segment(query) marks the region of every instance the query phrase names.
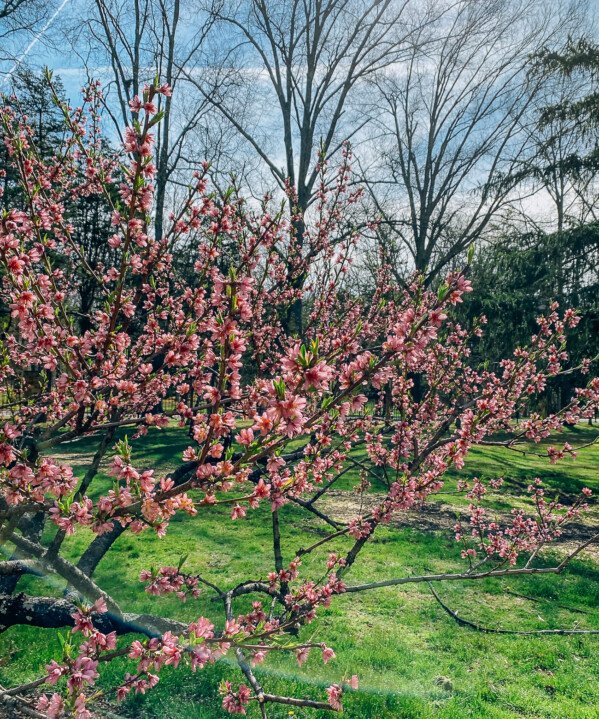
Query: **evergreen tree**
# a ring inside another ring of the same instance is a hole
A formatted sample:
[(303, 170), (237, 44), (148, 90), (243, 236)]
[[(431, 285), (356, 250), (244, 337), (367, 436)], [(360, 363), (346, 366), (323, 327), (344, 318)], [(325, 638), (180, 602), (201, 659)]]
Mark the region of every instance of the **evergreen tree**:
[[(540, 113), (539, 122), (540, 128), (546, 128), (556, 122), (567, 123), (571, 132), (579, 142), (579, 148), (559, 160), (560, 170), (577, 175), (588, 172), (596, 173), (599, 168), (599, 87), (597, 83), (599, 76), (599, 45), (584, 38), (576, 41), (570, 40), (562, 52), (545, 50), (538, 57), (537, 69), (551, 77), (563, 78), (567, 80), (582, 79), (585, 90), (546, 107)], [(549, 172), (555, 168), (548, 167), (544, 171)], [(550, 138), (549, 142), (555, 142), (555, 138)]]
[[(577, 308), (582, 318), (576, 330), (576, 342), (573, 348), (573, 359), (577, 364), (585, 358), (596, 358), (599, 354), (599, 223), (592, 223), (560, 232), (520, 234), (510, 236), (478, 253), (472, 267), (473, 283), (478, 289), (466, 299), (463, 311), (468, 321), (482, 313), (488, 318), (488, 325), (478, 349), (480, 355), (496, 362), (519, 345), (524, 345), (528, 337), (537, 330), (536, 318), (547, 311), (552, 301), (558, 301), (562, 308)], [(550, 388), (554, 402), (566, 401), (574, 387), (572, 375), (560, 378), (560, 383)]]

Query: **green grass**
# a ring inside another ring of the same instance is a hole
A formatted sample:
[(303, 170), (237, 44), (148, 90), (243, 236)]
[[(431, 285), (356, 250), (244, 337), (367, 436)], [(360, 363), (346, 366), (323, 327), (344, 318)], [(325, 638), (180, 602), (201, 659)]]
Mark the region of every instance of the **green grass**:
[[(356, 672), (360, 678), (360, 690), (344, 697), (345, 715), (352, 718), (411, 719), (514, 719), (519, 716), (540, 719), (596, 719), (599, 714), (599, 636), (535, 637), (488, 635), (457, 626), (433, 599), (426, 584), (419, 584), (342, 596), (301, 635), (334, 646), (338, 658), (324, 667), (315, 655), (300, 669), (293, 658), (278, 654), (255, 671), (269, 692), (324, 698), (324, 687)], [(140, 592), (137, 579), (140, 569), (173, 562), (188, 552), (187, 568), (228, 587), (240, 580), (263, 575), (271, 565), (270, 518), (267, 506), (248, 514), (247, 519), (233, 523), (227, 519), (228, 509), (216, 507), (203, 510), (197, 519), (175, 518), (164, 540), (147, 533), (138, 537), (124, 535), (98, 568), (96, 578), (127, 609), (157, 613), (189, 620), (204, 614), (222, 623), (221, 608), (206, 596), (183, 604), (169, 597), (155, 599)], [(599, 566), (588, 558), (580, 558), (563, 575), (438, 584), (437, 589), (445, 601), (465, 617), (489, 626), (526, 630), (559, 627), (599, 628)], [(435, 500), (460, 508), (465, 500), (452, 492), (458, 477), (506, 477), (507, 498), (494, 494), (490, 500), (499, 511), (524, 504), (525, 487), (534, 476), (541, 476), (551, 489), (571, 496), (586, 484), (598, 491), (599, 446), (585, 449), (575, 461), (566, 460), (552, 467), (529, 447), (527, 457), (495, 446), (475, 449), (463, 471), (450, 474), (445, 493)], [(381, 528), (347, 579), (353, 583), (414, 574), (457, 570), (462, 566), (457, 547), (448, 533), (419, 531), (417, 524), (404, 528)], [(223, 677), (244, 681), (234, 664), (220, 663), (197, 673), (164, 670), (158, 687), (145, 697), (134, 697), (117, 709), (126, 716), (162, 719), (199, 719), (228, 716), (220, 707), (217, 684)], [(56, 633), (18, 626), (0, 634), (0, 685), (10, 685), (36, 677), (47, 662), (61, 653)], [(135, 455), (144, 465), (169, 470), (188, 443), (184, 432), (173, 427), (135, 441)], [(286, 561), (292, 558), (294, 551), (323, 537), (323, 525), (290, 505), (281, 510)], [(325, 717), (330, 713), (276, 706), (268, 710), (271, 717)], [(103, 668), (101, 685), (112, 686), (128, 667), (125, 659)], [(22, 584), (24, 590), (60, 594), (62, 587), (28, 577)], [(61, 446), (61, 454), (77, 457), (94, 449), (93, 439)], [(577, 445), (591, 439), (593, 430), (579, 426), (560, 439)], [(75, 558), (90, 538), (82, 531), (71, 538), (65, 550)], [(349, 489), (358, 476), (350, 471), (339, 484), (339, 489)], [(322, 560), (325, 552), (305, 560), (306, 572)], [(347, 540), (340, 539), (326, 550), (347, 548)], [(537, 597), (535, 602), (515, 594)], [(254, 706), (249, 716), (258, 716)]]

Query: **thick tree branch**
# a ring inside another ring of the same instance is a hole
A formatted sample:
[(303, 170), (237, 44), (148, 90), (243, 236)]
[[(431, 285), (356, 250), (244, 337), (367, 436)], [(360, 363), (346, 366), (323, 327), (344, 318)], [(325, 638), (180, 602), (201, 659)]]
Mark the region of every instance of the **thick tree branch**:
[[(0, 594), (0, 629), (3, 631), (12, 626), (25, 625), (49, 629), (55, 629), (74, 626), (74, 620), (72, 616), (76, 609), (76, 605), (65, 599), (50, 597), (35, 597), (20, 593), (12, 595)], [(125, 613), (120, 616), (109, 612), (102, 614), (94, 614), (92, 618), (95, 628), (104, 633), (115, 631), (118, 635), (133, 633), (139, 633), (151, 638), (160, 636), (167, 631), (180, 634), (187, 629), (187, 625), (177, 621), (152, 615), (133, 613)]]

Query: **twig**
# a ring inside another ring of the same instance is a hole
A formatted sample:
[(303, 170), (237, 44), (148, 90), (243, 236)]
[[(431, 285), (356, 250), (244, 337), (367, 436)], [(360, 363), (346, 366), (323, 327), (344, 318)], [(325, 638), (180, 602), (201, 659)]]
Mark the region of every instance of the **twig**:
[[(0, 702), (13, 709), (21, 712), (21, 713), (34, 719), (45, 719), (45, 715), (32, 708), (25, 698), (18, 696), (13, 696), (10, 692), (10, 690), (5, 690), (0, 685)], [(22, 690), (23, 687), (19, 687), (18, 690)]]
[(424, 575), (398, 578), (365, 584), (345, 587), (345, 592), (356, 592), (404, 584), (437, 581), (476, 580), (488, 578), (531, 575), (538, 574), (560, 574), (569, 563), (581, 552), (591, 544), (599, 540), (599, 533), (597, 533), (575, 549), (572, 553), (565, 557), (559, 565), (545, 568), (525, 567), (513, 569), (508, 568), (477, 572), (450, 573), (431, 575)]
[(459, 625), (464, 626), (483, 633), (526, 636), (547, 635), (599, 635), (599, 630), (567, 629), (555, 629), (533, 630), (526, 631), (522, 630), (511, 630), (488, 627), (484, 626), (460, 617), (458, 613), (447, 606), (441, 599), (429, 581), (429, 587), (436, 600), (446, 613), (454, 619)]
[(263, 694), (263, 700), (266, 702), (278, 703), (291, 706), (306, 707), (331, 711), (335, 711), (328, 702), (316, 701), (307, 699), (303, 699), (267, 694)]

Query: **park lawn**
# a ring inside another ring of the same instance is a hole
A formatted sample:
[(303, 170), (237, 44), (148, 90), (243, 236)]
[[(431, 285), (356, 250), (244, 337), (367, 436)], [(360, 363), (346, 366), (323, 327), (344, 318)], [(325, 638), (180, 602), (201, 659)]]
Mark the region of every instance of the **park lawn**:
[[(360, 689), (344, 697), (345, 715), (352, 718), (459, 719), (470, 717), (485, 719), (596, 719), (599, 714), (599, 636), (524, 636), (484, 634), (458, 626), (435, 601), (425, 583), (338, 597), (313, 625), (302, 629), (302, 636), (333, 645), (338, 658), (325, 666), (316, 655), (300, 668), (292, 657), (279, 653), (255, 671), (270, 692), (324, 698), (324, 687), (354, 673), (360, 676)], [(148, 532), (137, 537), (124, 535), (98, 568), (97, 579), (128, 610), (161, 613), (188, 621), (202, 615), (220, 620), (221, 610), (207, 595), (183, 605), (169, 597), (155, 599), (139, 592), (138, 573), (143, 568), (176, 562), (181, 555), (190, 554), (185, 567), (219, 583), (225, 575), (227, 586), (254, 575), (271, 562), (268, 507), (249, 513), (245, 520), (230, 522), (225, 507), (203, 509), (200, 519), (176, 518), (162, 541)], [(599, 629), (599, 565), (582, 555), (562, 577), (546, 576), (438, 584), (436, 588), (446, 603), (465, 617), (487, 626), (524, 630), (562, 627)], [(450, 472), (445, 493), (434, 500), (461, 510), (464, 498), (453, 493), (457, 478), (505, 476), (508, 498), (490, 497), (498, 511), (522, 504), (527, 483), (540, 475), (551, 489), (571, 496), (585, 485), (599, 491), (599, 445), (584, 449), (575, 461), (567, 460), (552, 466), (534, 454), (535, 447), (527, 447), (527, 457), (495, 446), (475, 449), (461, 472)], [(415, 523), (405, 528), (381, 528), (347, 578), (349, 583), (460, 569), (459, 551), (448, 532), (422, 532)], [(217, 686), (221, 678), (244, 681), (236, 666), (222, 662), (198, 672), (163, 670), (160, 684), (145, 697), (135, 697), (114, 709), (123, 716), (168, 719), (200, 719), (229, 716), (221, 709)], [(43, 665), (60, 654), (60, 645), (57, 633), (18, 626), (0, 634), (0, 684), (6, 686), (37, 677)], [(135, 455), (143, 465), (169, 471), (188, 442), (184, 431), (171, 427), (135, 441)], [(294, 549), (311, 544), (324, 534), (322, 524), (290, 505), (281, 510), (286, 561), (292, 558)], [(60, 447), (61, 455), (71, 455), (79, 472), (86, 466), (76, 458), (93, 452), (93, 440), (88, 439)], [(331, 713), (276, 706), (268, 708), (270, 717), (325, 717)], [(583, 443), (592, 439), (595, 430), (580, 425), (553, 442)], [(110, 687), (129, 665), (123, 660), (102, 668), (101, 686)], [(22, 586), (37, 592), (60, 594), (62, 586), (27, 577)], [(70, 539), (67, 549), (75, 557), (90, 539), (83, 531)], [(349, 490), (358, 472), (350, 472), (340, 481), (338, 490)], [(324, 553), (305, 560), (306, 567), (321, 561)], [(344, 549), (348, 541), (341, 539), (328, 549)], [(249, 716), (258, 716), (254, 706)]]

